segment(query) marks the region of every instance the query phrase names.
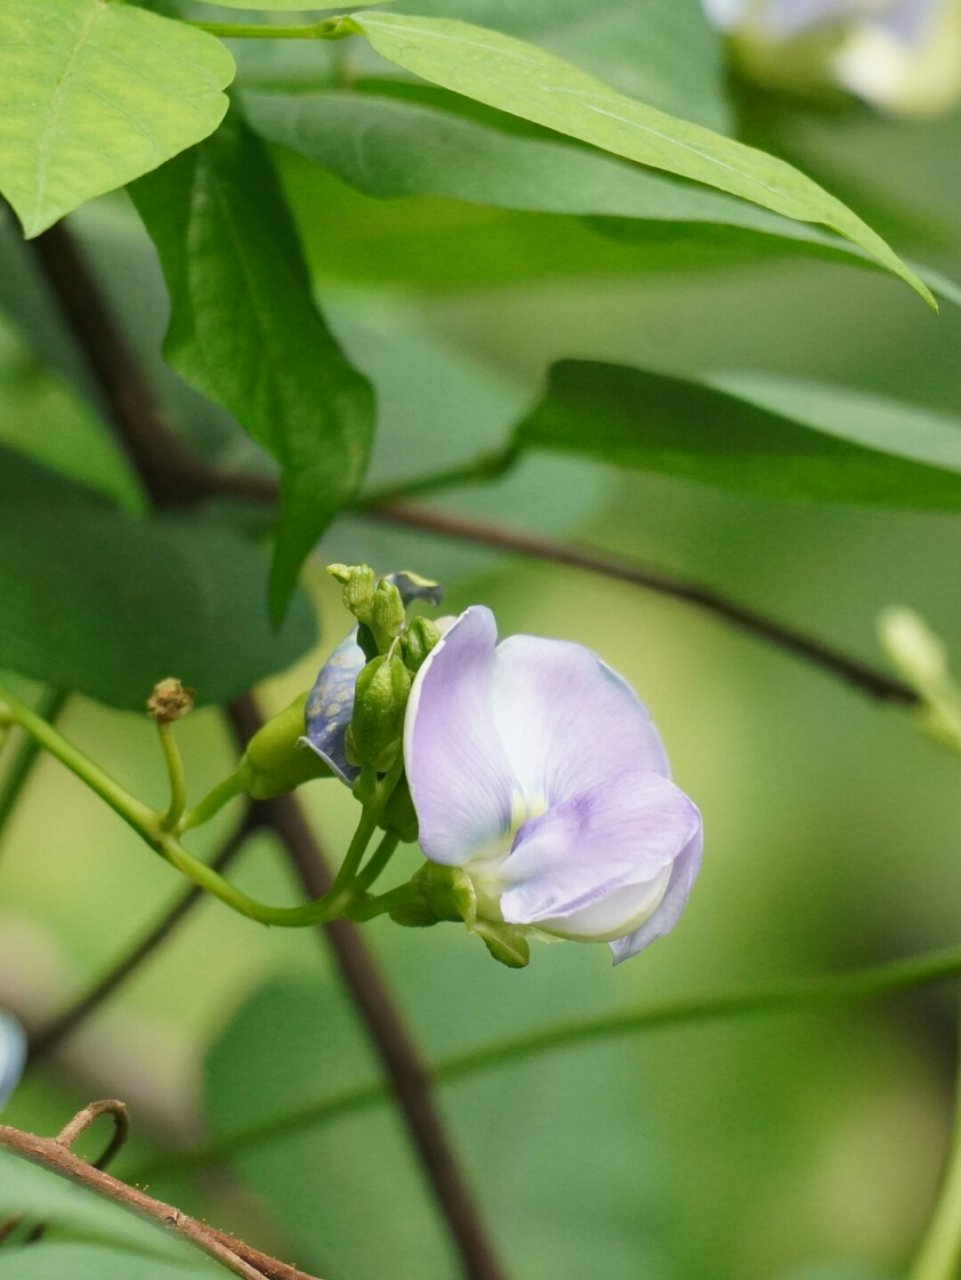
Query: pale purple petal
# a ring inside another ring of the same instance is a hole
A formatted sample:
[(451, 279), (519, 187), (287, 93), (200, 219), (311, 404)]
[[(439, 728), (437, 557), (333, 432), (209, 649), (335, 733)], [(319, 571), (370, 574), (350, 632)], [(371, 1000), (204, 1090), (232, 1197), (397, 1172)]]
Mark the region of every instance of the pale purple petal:
[(527, 799), (551, 808), (629, 769), (669, 776), (669, 765), (658, 733), (646, 709), (628, 683), (587, 648), (571, 642), (521, 635), (508, 638), (498, 646), (494, 663), (494, 713), (500, 737), (513, 770)]
[(673, 929), (683, 911), (700, 870), (703, 844), (703, 833), (700, 826), (674, 864), (670, 882), (661, 904), (650, 918), (639, 928), (627, 936), (610, 943), (615, 965), (634, 955)]
[[(628, 887), (654, 882), (699, 834), (701, 818), (696, 807), (673, 783), (658, 774), (629, 771), (600, 782), (521, 827), (510, 855), (499, 871), (506, 885), (500, 904), (506, 922), (531, 924), (570, 916)], [(631, 927), (635, 916), (628, 914), (622, 922), (625, 932)]]
[(352, 785), (361, 771), (346, 759), (345, 736), (353, 714), (354, 688), (359, 674), (367, 660), (357, 640), (356, 627), (333, 652), (321, 670), (308, 698), (306, 706), (306, 742), (330, 767), (337, 776), (348, 785)]
[(515, 783), (495, 725), (492, 695), (492, 677), (497, 627), (490, 609), (475, 605), (464, 612), (428, 656), (414, 680), (405, 721), (404, 750), (407, 778), (419, 823), (421, 848), (430, 860), (457, 866), (482, 853), (486, 845), (509, 832)]
[(906, 44), (912, 44), (920, 39), (932, 21), (937, 10), (944, 5), (944, 0), (899, 0), (888, 12), (878, 15), (874, 20), (877, 25), (882, 27), (895, 38)]
[(18, 1083), (25, 1064), (27, 1045), (25, 1033), (19, 1022), (7, 1013), (0, 1013), (0, 1109), (4, 1106)]

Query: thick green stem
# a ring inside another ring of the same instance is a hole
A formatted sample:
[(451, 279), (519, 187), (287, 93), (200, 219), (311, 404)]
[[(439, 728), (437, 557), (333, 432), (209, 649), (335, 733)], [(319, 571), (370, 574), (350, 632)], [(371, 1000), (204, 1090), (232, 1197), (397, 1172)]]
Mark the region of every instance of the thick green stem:
[(961, 1065), (959, 1063), (955, 1105), (955, 1114), (950, 1152), (936, 1208), (917, 1258), (910, 1274), (909, 1280), (957, 1280), (961, 1273)]
[(162, 831), (171, 831), (175, 829), (183, 816), (186, 806), (187, 794), (186, 781), (182, 759), (175, 735), (172, 723), (158, 721), (157, 726), (169, 778), (171, 796), (169, 806), (160, 821)]
[(279, 25), (248, 23), (192, 22), (188, 24), (224, 39), (278, 39), (339, 40), (355, 34), (362, 34), (362, 29), (347, 16), (329, 18), (309, 25), (283, 26)]
[(228, 803), (233, 799), (247, 792), (251, 770), (245, 765), (241, 765), (236, 771), (216, 785), (200, 803), (181, 817), (177, 829), (181, 832), (189, 830), (208, 822), (212, 818)]
[(385, 868), (399, 843), (399, 836), (392, 832), (386, 832), (366, 865), (356, 878), (355, 889), (359, 892), (363, 892), (373, 884)]
[(357, 899), (348, 904), (344, 914), (353, 921), (367, 921), (384, 914), (398, 907), (405, 906), (420, 897), (419, 888), (409, 882), (383, 894)]
[[(30, 735), (25, 733), (13, 756), (0, 789), (0, 837), (6, 827), (37, 761), (41, 750), (40, 744)], [(35, 712), (44, 720), (51, 723), (58, 718), (69, 696), (66, 692), (59, 690), (48, 690), (41, 698)]]
[(69, 742), (50, 724), (0, 685), (0, 711), (14, 723), (18, 724), (38, 745), (59, 760), (97, 794), (149, 843), (155, 844), (157, 830), (157, 818), (155, 812), (133, 796), (120, 784)]

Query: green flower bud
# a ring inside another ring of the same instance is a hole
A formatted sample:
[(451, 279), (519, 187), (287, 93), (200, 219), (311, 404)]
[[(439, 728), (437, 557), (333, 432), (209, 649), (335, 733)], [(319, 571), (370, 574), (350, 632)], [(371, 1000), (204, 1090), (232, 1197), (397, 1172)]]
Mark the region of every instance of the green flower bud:
[(332, 776), (330, 769), (323, 761), (303, 740), (305, 729), (305, 706), (307, 697), (306, 693), (296, 699), (286, 709), (270, 720), (254, 735), (248, 744), (243, 762), (249, 772), (248, 792), (255, 799), (265, 799), (292, 791), (305, 782), (316, 778)]
[(401, 658), (397, 654), (390, 656), (378, 656), (368, 663), (359, 676), (355, 688), (353, 716), (346, 737), (347, 756), (352, 764), (371, 767), (378, 773), (387, 772), (396, 761), (401, 750), (405, 711), (412, 683), (412, 677)]
[(337, 564), (327, 566), (328, 573), (343, 586), (342, 596), (345, 607), (361, 622), (369, 624), (371, 619), (371, 612), (376, 583), (375, 571), (369, 565), (348, 566)]
[(499, 962), (510, 968), (522, 968), (528, 966), (530, 959), (529, 944), (522, 928), (502, 923), (496, 923), (483, 920), (476, 920), (471, 931), (482, 938), (491, 956)]
[(384, 652), (388, 650), (392, 642), (402, 633), (406, 620), (406, 610), (400, 592), (396, 586), (382, 579), (377, 584), (370, 607), (370, 618), (368, 623), (380, 650)]
[(403, 843), (412, 843), (418, 839), (418, 821), (406, 779), (402, 779), (394, 790), (381, 816), (379, 824), (383, 829), (396, 833)]
[(430, 652), (441, 638), (441, 632), (436, 623), (425, 617), (416, 617), (409, 625), (401, 640), (401, 645), (406, 665), (411, 672), (416, 673)]

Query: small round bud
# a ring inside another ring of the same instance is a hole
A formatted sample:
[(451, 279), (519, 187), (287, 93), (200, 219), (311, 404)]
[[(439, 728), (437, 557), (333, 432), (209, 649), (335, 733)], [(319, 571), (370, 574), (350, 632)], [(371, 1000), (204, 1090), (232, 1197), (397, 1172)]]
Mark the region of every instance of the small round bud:
[(401, 644), (406, 665), (411, 672), (416, 673), (441, 637), (441, 630), (434, 621), (424, 617), (418, 617), (412, 620), (402, 638)]
[(184, 686), (180, 680), (170, 676), (156, 684), (146, 705), (148, 715), (161, 724), (169, 724), (184, 717), (192, 711), (195, 703), (195, 690)]

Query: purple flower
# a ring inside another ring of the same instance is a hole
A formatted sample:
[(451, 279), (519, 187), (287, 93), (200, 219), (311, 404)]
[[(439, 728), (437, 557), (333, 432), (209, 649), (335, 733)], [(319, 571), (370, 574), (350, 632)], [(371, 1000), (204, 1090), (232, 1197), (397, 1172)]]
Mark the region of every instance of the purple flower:
[(630, 686), (588, 649), (569, 642), (519, 635), (497, 644), (495, 619), (486, 607), (467, 608), (433, 650), (415, 678), (405, 720), (404, 750), (407, 778), (419, 822), (421, 848), (432, 862), (463, 868), (475, 887), (479, 917), (583, 941), (609, 941), (616, 962), (628, 958), (674, 927), (700, 868), (703, 829), (697, 807), (669, 779), (669, 768), (659, 734)]
[(26, 1061), (26, 1037), (20, 1023), (9, 1014), (0, 1012), (0, 1109), (5, 1105), (20, 1079)]

